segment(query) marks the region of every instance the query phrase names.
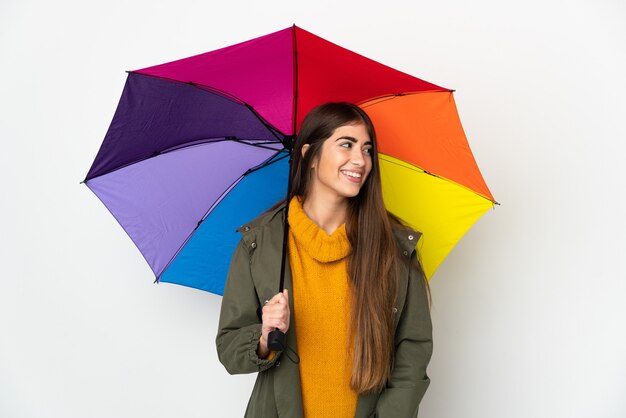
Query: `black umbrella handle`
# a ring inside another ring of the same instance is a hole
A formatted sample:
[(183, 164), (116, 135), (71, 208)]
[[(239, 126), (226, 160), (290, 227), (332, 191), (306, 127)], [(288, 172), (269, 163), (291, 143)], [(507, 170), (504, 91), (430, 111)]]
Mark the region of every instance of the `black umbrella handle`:
[(286, 334), (281, 331), (277, 328), (270, 332), (268, 336), (268, 340), (267, 344), (270, 351), (283, 351), (286, 346)]

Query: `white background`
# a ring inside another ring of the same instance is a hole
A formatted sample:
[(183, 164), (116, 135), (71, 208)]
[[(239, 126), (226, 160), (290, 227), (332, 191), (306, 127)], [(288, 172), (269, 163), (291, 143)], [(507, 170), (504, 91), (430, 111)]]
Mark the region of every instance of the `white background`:
[(456, 91), (455, 98), (471, 147), (491, 191), (502, 205), (484, 215), (456, 247), (433, 278), (435, 351), (429, 370), (432, 383), (422, 403), (420, 417), (447, 418), (626, 417), (626, 313), (624, 143), (626, 51), (626, 4), (622, 1), (543, 1), (506, 2), (491, 0), (424, 2), (242, 2), (178, 1), (113, 2), (0, 0), (0, 267), (0, 417), (242, 417), (255, 375), (229, 376), (218, 361), (214, 342), (221, 298), (215, 295), (170, 284), (154, 285), (152, 273), (137, 249), (101, 203), (80, 181), (84, 179), (111, 120), (129, 71), (212, 50), (297, 24), (304, 29), (381, 62)]

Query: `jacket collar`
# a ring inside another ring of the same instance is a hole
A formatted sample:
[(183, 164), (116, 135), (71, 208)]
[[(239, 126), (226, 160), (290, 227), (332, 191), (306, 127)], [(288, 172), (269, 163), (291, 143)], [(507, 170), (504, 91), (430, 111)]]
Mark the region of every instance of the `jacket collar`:
[(283, 217), (283, 213), (286, 208), (286, 204), (283, 199), (279, 205), (273, 208), (268, 209), (264, 212), (259, 215), (253, 220), (243, 225), (236, 229), (236, 231), (244, 235), (254, 230), (267, 224), (275, 218), (275, 217), (280, 216), (282, 221)]
[[(273, 208), (267, 210), (250, 222), (239, 227), (236, 231), (244, 235), (244, 236), (258, 228), (262, 227), (270, 222), (279, 215), (281, 221), (284, 220), (284, 212), (286, 208), (286, 202), (284, 199), (280, 204)], [(394, 234), (402, 252), (408, 252), (404, 255), (410, 255), (415, 248), (417, 243), (422, 235), (422, 233), (414, 230), (410, 227), (403, 225), (394, 229)]]

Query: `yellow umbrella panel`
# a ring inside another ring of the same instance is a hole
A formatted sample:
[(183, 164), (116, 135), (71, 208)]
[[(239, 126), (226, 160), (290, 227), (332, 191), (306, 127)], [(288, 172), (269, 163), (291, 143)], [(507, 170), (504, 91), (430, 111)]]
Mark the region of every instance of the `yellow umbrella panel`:
[(421, 92), (383, 97), (359, 104), (370, 116), (376, 128), (384, 200), (388, 210), (402, 219), (409, 225), (423, 234), (418, 244), (426, 275), (429, 280), (443, 260), (462, 237), (480, 217), (497, 202), (493, 198), (483, 179), (470, 149), (459, 119), (452, 92)]

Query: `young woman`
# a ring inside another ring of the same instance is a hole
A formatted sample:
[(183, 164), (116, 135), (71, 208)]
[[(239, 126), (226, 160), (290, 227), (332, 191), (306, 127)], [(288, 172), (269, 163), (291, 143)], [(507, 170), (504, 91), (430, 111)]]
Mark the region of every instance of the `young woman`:
[[(430, 314), (430, 294), (416, 250), (416, 243), (421, 234), (406, 227), (385, 209), (382, 197), (375, 130), (367, 114), (356, 105), (343, 102), (323, 104), (310, 111), (303, 122), (294, 147), (290, 202), (281, 202), (240, 229), (242, 238), (234, 253), (225, 289), (216, 341), (219, 359), (230, 374), (259, 372), (244, 416), (265, 418), (282, 417), (331, 418), (354, 417), (417, 417), (419, 404), (430, 382), (426, 369), (432, 354), (432, 328)], [(280, 277), (284, 218), (286, 210), (289, 225), (288, 254), (284, 291), (276, 294)], [(267, 344), (269, 332), (277, 328), (286, 334), (288, 350), (270, 352)]]

